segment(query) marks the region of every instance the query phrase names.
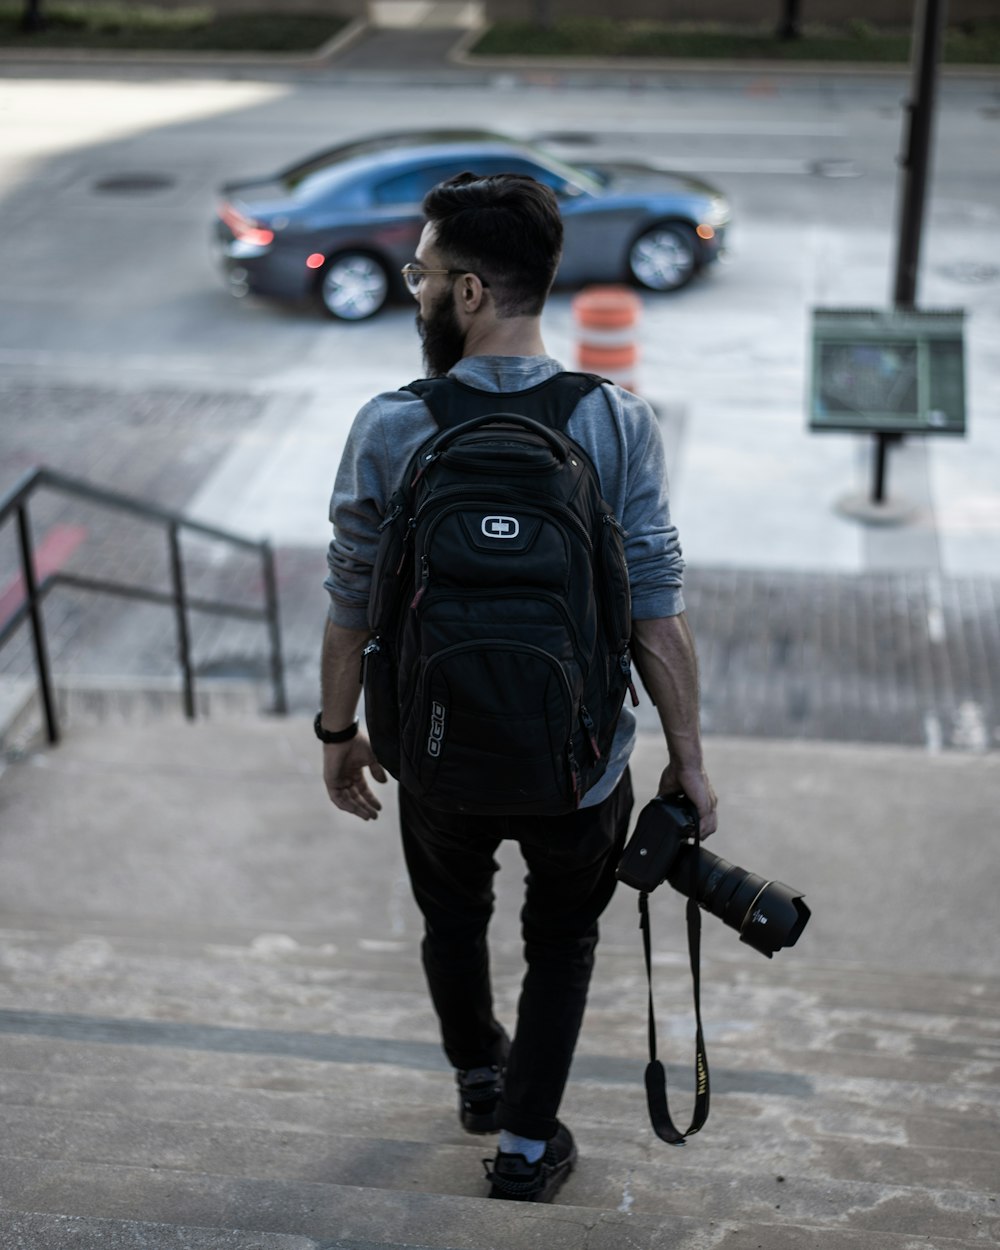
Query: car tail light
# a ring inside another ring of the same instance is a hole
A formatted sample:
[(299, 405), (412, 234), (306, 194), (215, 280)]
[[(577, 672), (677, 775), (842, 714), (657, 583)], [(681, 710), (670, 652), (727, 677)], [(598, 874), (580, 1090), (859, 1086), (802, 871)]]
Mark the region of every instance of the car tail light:
[(274, 232), (262, 224), (242, 214), (228, 201), (223, 201), (218, 208), (218, 215), (229, 228), (237, 239), (248, 244), (264, 247), (273, 242)]

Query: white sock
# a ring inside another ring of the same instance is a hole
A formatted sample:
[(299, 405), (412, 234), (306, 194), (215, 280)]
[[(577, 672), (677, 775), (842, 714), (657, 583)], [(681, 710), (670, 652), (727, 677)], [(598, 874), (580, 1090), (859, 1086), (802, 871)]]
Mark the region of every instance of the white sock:
[(530, 1164), (536, 1162), (543, 1156), (547, 1143), (543, 1140), (532, 1139), (516, 1135), (506, 1130), (501, 1130), (498, 1143), (500, 1151), (504, 1153), (521, 1153)]

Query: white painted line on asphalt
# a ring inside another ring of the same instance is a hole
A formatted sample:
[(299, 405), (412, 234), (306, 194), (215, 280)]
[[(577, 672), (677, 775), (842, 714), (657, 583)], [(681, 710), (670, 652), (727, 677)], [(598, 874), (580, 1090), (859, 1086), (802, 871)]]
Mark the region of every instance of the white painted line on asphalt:
[[(643, 156), (643, 165), (666, 172), (680, 172), (702, 174), (743, 174), (817, 176), (824, 163), (814, 159), (761, 157), (715, 156), (685, 153), (673, 155)], [(622, 158), (622, 152), (609, 146), (596, 146), (583, 153), (575, 150), (572, 159), (582, 166), (589, 162), (613, 162)], [(563, 154), (569, 159), (568, 145), (548, 144), (551, 151)], [(827, 162), (831, 169), (837, 172), (833, 162)], [(856, 176), (855, 168), (851, 167), (850, 176)]]
[[(640, 133), (645, 137), (654, 137), (658, 135), (709, 134), (771, 137), (846, 137), (848, 132), (845, 126), (834, 123), (681, 118), (645, 122), (631, 117), (621, 122), (629, 135)], [(581, 141), (592, 141), (591, 136), (598, 139), (606, 135), (617, 135), (612, 122), (601, 129), (583, 130), (552, 128), (546, 133), (566, 137), (579, 133)], [(539, 140), (546, 136), (540, 133)]]
[(810, 175), (815, 172), (815, 161), (782, 158), (738, 157), (712, 157), (700, 154), (696, 155), (659, 156), (645, 162), (655, 168), (668, 172), (672, 171), (729, 174)]

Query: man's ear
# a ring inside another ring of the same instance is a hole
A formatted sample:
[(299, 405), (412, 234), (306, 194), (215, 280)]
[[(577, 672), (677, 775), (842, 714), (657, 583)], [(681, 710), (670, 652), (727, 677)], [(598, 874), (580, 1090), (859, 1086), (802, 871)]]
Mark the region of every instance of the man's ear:
[(473, 313), (479, 310), (486, 297), (485, 289), (481, 280), (478, 276), (472, 273), (464, 273), (457, 289), (458, 297), (463, 310), (467, 313)]

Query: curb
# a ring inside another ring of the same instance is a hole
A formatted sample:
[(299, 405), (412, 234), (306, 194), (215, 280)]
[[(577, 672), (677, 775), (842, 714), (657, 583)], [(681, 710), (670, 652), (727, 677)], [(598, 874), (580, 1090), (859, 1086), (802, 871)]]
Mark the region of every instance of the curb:
[[(881, 63), (837, 61), (710, 60), (694, 58), (477, 56), (469, 51), (481, 34), (481, 27), (460, 31), (456, 28), (456, 40), (439, 68), (528, 77), (539, 73), (612, 75), (700, 73), (730, 75), (742, 73), (760, 75), (894, 77), (910, 76), (911, 68), (908, 62)], [(329, 65), (370, 31), (378, 29), (367, 17), (356, 18), (312, 53), (287, 53), (203, 51), (183, 52), (60, 48), (56, 49), (0, 48), (0, 65), (25, 65), (150, 64), (198, 67), (202, 66), (317, 69)], [(979, 64), (939, 66), (941, 78), (1000, 81), (1000, 65)], [(424, 76), (390, 64), (380, 69), (351, 70), (352, 77), (393, 72), (396, 83), (424, 82)]]
[[(645, 72), (684, 72), (776, 74), (826, 75), (897, 76), (911, 74), (909, 62), (785, 61), (727, 59), (616, 57), (531, 57), (476, 55), (469, 50), (480, 36), (480, 31), (466, 31), (447, 54), (448, 61), (464, 68), (477, 68), (525, 73), (535, 69), (565, 72), (628, 72), (633, 69)], [(945, 65), (939, 65), (940, 76), (1000, 78), (1000, 65)]]

